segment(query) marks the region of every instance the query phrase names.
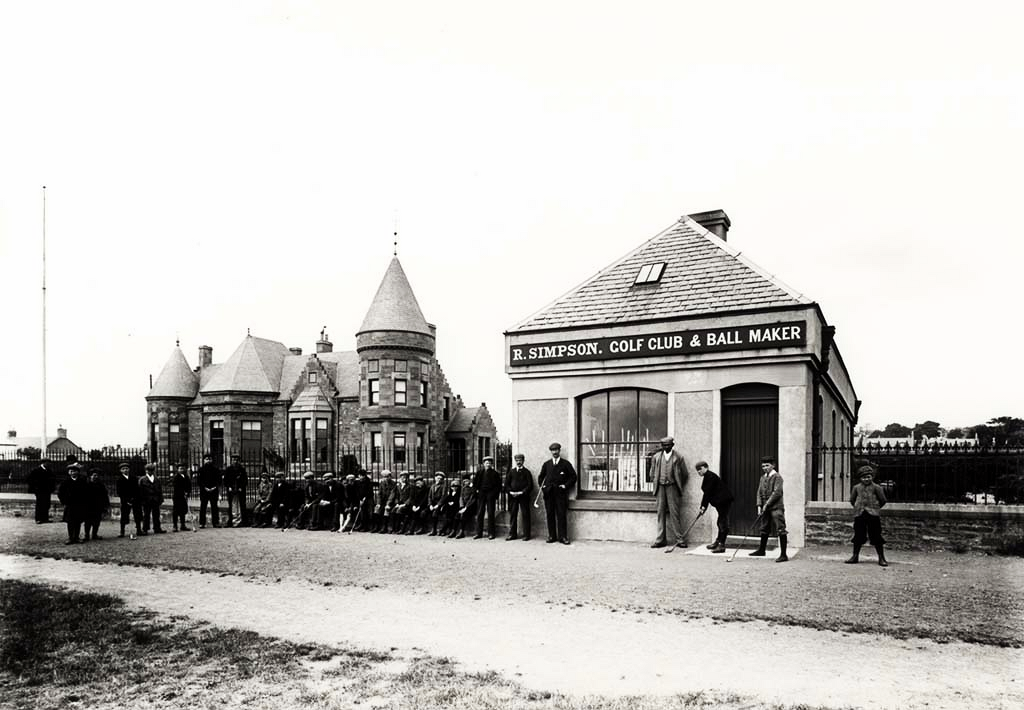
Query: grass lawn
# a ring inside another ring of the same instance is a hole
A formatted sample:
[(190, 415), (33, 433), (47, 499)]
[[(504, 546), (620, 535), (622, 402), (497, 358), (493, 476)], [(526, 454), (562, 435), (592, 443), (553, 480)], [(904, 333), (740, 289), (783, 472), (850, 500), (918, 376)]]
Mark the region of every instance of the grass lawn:
[(803, 706), (766, 705), (733, 695), (702, 693), (666, 697), (578, 698), (528, 690), (494, 673), (459, 672), (448, 659), (425, 656), (410, 659), (347, 648), (289, 643), (246, 631), (217, 628), (181, 617), (168, 618), (127, 608), (118, 597), (73, 591), (14, 580), (0, 580), (0, 693), (6, 709), (29, 710), (76, 708), (272, 708), (276, 710), (291, 708), (519, 708), (674, 709), (807, 708)]

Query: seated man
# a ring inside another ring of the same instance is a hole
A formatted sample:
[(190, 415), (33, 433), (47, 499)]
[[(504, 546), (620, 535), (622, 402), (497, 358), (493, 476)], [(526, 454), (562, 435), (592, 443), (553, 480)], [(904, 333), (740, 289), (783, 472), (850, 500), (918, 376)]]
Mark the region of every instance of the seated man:
[(429, 488), (428, 499), (427, 503), (428, 507), (427, 513), (431, 523), (431, 536), (437, 536), (439, 524), (443, 524), (444, 515), (443, 508), (444, 502), (447, 495), (448, 489), (444, 481), (445, 477), (443, 473), (439, 471), (435, 473), (433, 485)]
[(380, 481), (378, 487), (376, 506), (374, 509), (373, 527), (372, 532), (388, 532), (388, 526), (393, 505), (392, 495), (397, 483), (392, 477), (392, 473), (388, 470), (384, 470)]
[(337, 532), (340, 528), (337, 504), (340, 496), (340, 484), (334, 480), (334, 475), (331, 471), (323, 474), (320, 489), (320, 497), (317, 514), (317, 529)]
[(291, 507), (293, 492), (292, 486), (286, 479), (285, 471), (277, 471), (271, 490), (269, 500), (270, 508), (263, 527), (269, 527), (275, 514), (277, 522), (276, 527), (283, 529), (291, 522)]
[(303, 495), (303, 504), (299, 512), (296, 527), (298, 529), (316, 529), (318, 521), (318, 506), (320, 499), (320, 487), (315, 478), (315, 474), (311, 471), (307, 471), (303, 476), (304, 482), (302, 487)]
[(267, 527), (270, 523), (273, 513), (273, 509), (271, 501), (271, 496), (274, 484), (272, 483), (268, 472), (265, 470), (261, 473), (260, 478), (256, 491), (256, 500), (253, 511), (253, 527)]
[(459, 483), (459, 479), (456, 477), (451, 480), (443, 502), (441, 507), (441, 511), (443, 520), (443, 527), (440, 534), (449, 537), (454, 537), (456, 533), (456, 524), (457, 516), (460, 504), (460, 497), (461, 491)]
[(422, 475), (417, 475), (410, 493), (409, 510), (405, 526), (403, 531), (406, 535), (421, 534), (426, 532), (426, 521), (429, 491)]
[(391, 495), (391, 533), (400, 534), (403, 532), (405, 521), (410, 511), (410, 498), (413, 486), (409, 482), (409, 474), (403, 471), (399, 475), (399, 480)]

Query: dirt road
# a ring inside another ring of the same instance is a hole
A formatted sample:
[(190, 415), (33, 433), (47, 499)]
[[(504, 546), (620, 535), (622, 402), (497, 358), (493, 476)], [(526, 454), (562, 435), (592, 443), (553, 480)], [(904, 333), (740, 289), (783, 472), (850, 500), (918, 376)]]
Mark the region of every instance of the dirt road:
[(770, 702), (803, 703), (841, 707), (1014, 708), (1024, 706), (1024, 649), (975, 644), (904, 640), (872, 634), (856, 634), (747, 621), (726, 623), (647, 611), (626, 612), (574, 602), (551, 603), (513, 593), (487, 596), (454, 594), (443, 585), (413, 593), (401, 588), (326, 585), (295, 577), (253, 577), (60, 560), (0, 554), (0, 575), (120, 595), (133, 605), (296, 641), (313, 641), (414, 654), (420, 651), (452, 658), (468, 670), (495, 670), (531, 688), (577, 694), (662, 694), (708, 690), (733, 692)]

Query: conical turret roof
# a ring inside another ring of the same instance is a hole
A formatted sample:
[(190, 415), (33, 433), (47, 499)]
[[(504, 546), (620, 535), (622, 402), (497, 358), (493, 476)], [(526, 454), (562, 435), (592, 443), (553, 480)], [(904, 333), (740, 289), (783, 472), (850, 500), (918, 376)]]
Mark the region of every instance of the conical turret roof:
[(357, 334), (370, 331), (405, 331), (433, 335), (425, 319), (403, 269), (397, 257), (394, 257), (389, 265), (371, 305)]
[(190, 367), (180, 347), (175, 347), (160, 373), (147, 397), (152, 398), (168, 397), (173, 398), (194, 398), (198, 390), (199, 383), (197, 377)]

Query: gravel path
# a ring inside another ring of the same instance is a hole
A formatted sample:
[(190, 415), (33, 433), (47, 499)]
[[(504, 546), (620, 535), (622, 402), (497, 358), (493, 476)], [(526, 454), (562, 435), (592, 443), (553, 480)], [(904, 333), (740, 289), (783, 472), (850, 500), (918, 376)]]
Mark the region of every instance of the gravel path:
[[(618, 543), (581, 543), (566, 547), (539, 542), (451, 541), (429, 538), (244, 530), (213, 530), (101, 542), (65, 548), (54, 541), (58, 528), (0, 519), (4, 551), (76, 557), (62, 560), (7, 554), (0, 557), (0, 574), (119, 594), (135, 605), (299, 641), (314, 641), (412, 653), (416, 649), (453, 658), (469, 670), (494, 669), (532, 688), (579, 694), (669, 693), (714, 690), (739, 693), (766, 701), (836, 706), (960, 708), (1024, 706), (1024, 649), (980, 644), (854, 633), (862, 617), (879, 617), (882, 627), (898, 622), (911, 631), (926, 631), (942, 617), (962, 636), (984, 621), (995, 644), (1021, 625), (1023, 560), (956, 556), (896, 556), (898, 563), (885, 571), (872, 564), (843, 566), (841, 549), (804, 550), (787, 566), (739, 556), (733, 565), (706, 554), (670, 554)], [(984, 590), (983, 597), (1002, 606), (976, 618), (973, 602), (963, 604), (967, 590)], [(764, 617), (765, 621), (720, 622), (736, 606), (736, 618)], [(203, 568), (216, 575), (167, 567)], [(884, 595), (898, 603), (880, 607)]]

